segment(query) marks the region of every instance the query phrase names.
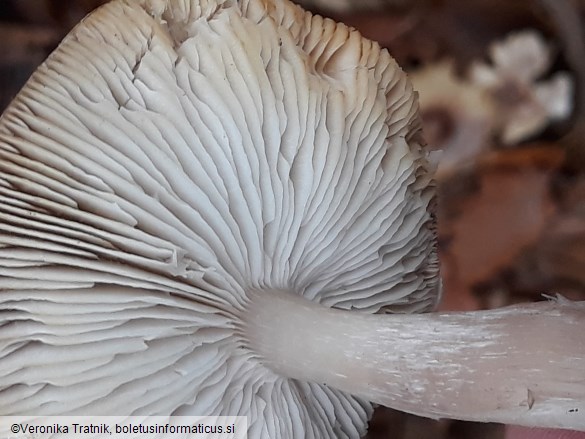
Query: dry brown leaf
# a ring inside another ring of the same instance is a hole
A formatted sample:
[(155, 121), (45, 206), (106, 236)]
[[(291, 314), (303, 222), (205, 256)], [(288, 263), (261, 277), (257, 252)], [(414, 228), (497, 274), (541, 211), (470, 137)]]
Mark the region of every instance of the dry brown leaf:
[(479, 306), (473, 292), (474, 286), (487, 281), (514, 262), (524, 249), (538, 242), (556, 210), (556, 206), (550, 195), (551, 180), (560, 162), (558, 149), (550, 148), (548, 161), (544, 159), (545, 150), (538, 148), (507, 152), (490, 154), (478, 171), (478, 190), (462, 199), (442, 200), (438, 202), (456, 203), (458, 215), (453, 218), (439, 217), (439, 232), (445, 245), (442, 252), (442, 267), (445, 295), (442, 309), (468, 309)]

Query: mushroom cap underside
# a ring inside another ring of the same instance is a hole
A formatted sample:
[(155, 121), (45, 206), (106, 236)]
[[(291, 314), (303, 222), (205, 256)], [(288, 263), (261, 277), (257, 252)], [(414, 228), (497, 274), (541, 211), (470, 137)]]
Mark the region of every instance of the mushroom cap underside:
[(367, 312), (419, 312), (431, 309), (437, 300), (438, 284), (434, 226), (429, 207), (433, 199), (430, 164), (421, 142), (416, 99), (406, 77), (387, 52), (344, 25), (310, 14), (284, 0), (116, 0), (97, 10), (77, 26), (33, 76), (0, 119), (0, 414), (50, 414), (247, 415), (250, 437), (330, 437), (357, 437), (364, 433), (372, 408), (368, 402), (315, 383), (305, 383), (272, 374), (247, 349), (240, 323), (248, 304), (248, 291), (282, 289), (330, 307)]

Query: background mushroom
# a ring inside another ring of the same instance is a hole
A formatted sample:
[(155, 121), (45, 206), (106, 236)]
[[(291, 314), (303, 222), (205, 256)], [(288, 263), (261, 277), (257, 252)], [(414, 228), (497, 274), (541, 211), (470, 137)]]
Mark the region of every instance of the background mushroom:
[(471, 70), (471, 78), (490, 98), (499, 115), (498, 121), (502, 142), (507, 145), (515, 144), (543, 130), (551, 122), (566, 119), (572, 112), (573, 81), (566, 72), (559, 72), (547, 81), (535, 82), (547, 72), (552, 63), (552, 50), (538, 33), (531, 31), (523, 31), (508, 36), (504, 41), (492, 44), (489, 51), (495, 67), (483, 63), (473, 62)]
[(432, 204), (431, 166), (421, 145), (417, 103), (406, 78), (386, 51), (345, 26), (307, 13), (285, 1), (237, 1), (121, 0), (108, 4), (82, 22), (34, 75), (0, 120), (0, 372), (0, 414), (137, 414), (248, 415), (250, 437), (358, 437), (364, 433), (374, 402), (425, 415), (585, 429), (585, 355), (583, 306), (561, 301), (485, 313), (410, 315), (434, 308), (439, 292)]

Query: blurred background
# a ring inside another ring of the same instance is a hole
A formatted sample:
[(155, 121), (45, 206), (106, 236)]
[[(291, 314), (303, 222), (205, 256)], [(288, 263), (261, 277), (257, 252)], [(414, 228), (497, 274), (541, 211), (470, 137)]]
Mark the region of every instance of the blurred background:
[[(443, 151), (437, 155), (438, 216), (444, 292), (442, 310), (472, 310), (499, 307), (518, 302), (542, 300), (544, 294), (561, 294), (574, 300), (585, 300), (585, 28), (585, 0), (553, 0), (308, 0), (300, 2), (308, 9), (355, 27), (365, 36), (380, 42), (408, 73), (419, 93), (426, 138), (431, 148)], [(0, 110), (5, 108), (37, 66), (79, 20), (105, 0), (0, 0)], [(380, 408), (372, 420), (368, 439), (414, 439), (505, 438), (504, 426), (450, 421), (432, 421)]]

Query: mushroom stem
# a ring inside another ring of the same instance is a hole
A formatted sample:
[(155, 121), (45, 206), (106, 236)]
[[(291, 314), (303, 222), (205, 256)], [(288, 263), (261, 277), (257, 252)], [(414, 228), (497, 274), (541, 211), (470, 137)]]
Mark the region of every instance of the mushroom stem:
[(271, 291), (253, 293), (248, 314), (244, 320), (251, 348), (266, 366), (281, 376), (320, 383), (389, 407), (427, 417), (506, 423), (533, 426), (585, 430), (585, 302), (573, 302), (563, 299), (486, 311), (398, 315), (375, 315), (331, 309), (310, 302), (295, 295)]

